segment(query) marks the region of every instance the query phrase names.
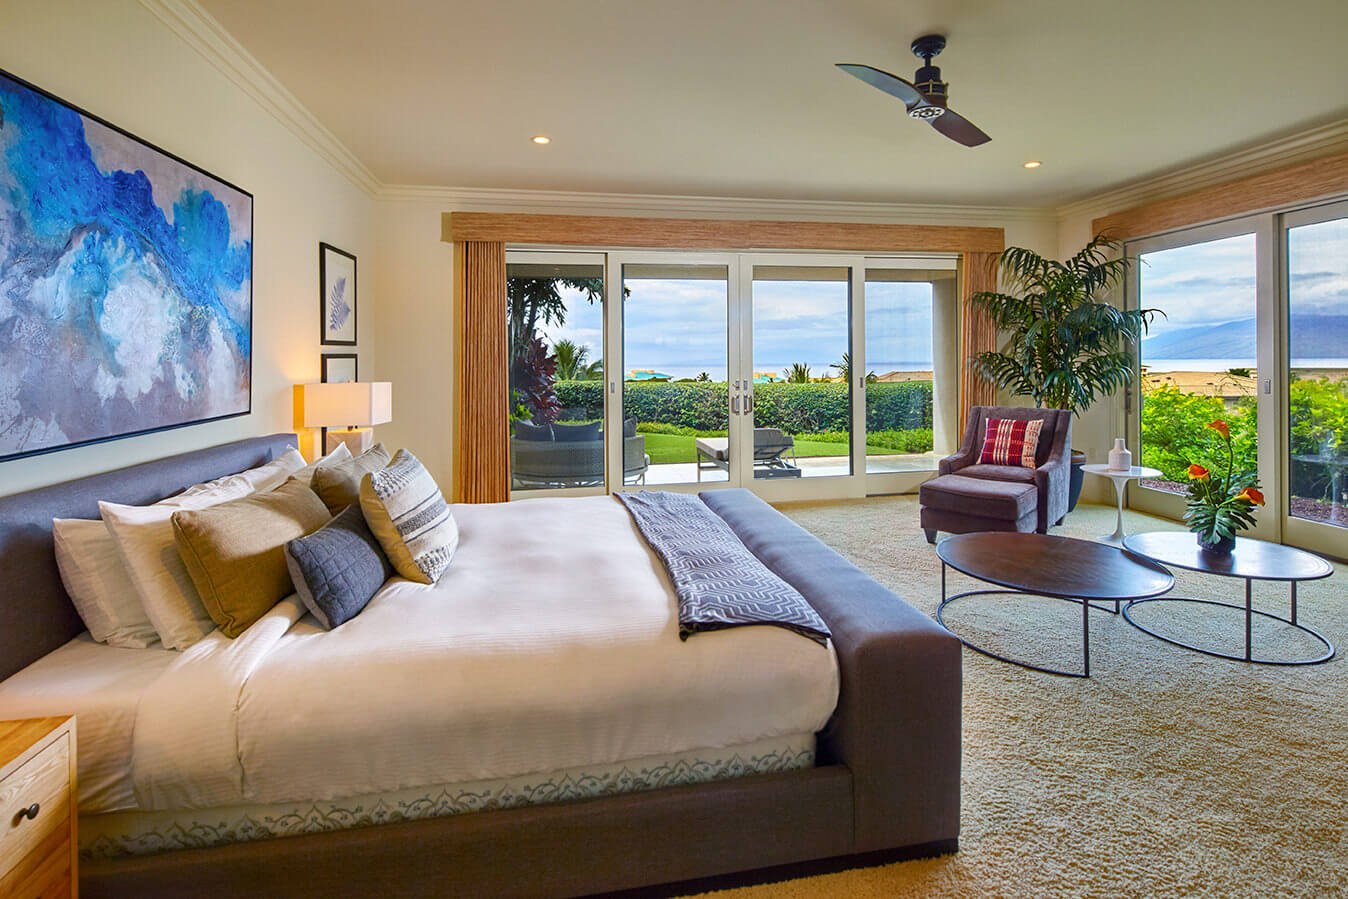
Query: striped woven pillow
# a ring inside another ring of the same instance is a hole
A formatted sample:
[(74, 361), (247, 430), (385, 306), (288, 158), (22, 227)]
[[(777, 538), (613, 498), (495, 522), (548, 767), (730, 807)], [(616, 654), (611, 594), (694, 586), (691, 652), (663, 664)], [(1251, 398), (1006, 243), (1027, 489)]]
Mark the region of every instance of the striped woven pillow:
[(1036, 453), (1043, 420), (1032, 420), (990, 419), (987, 423), (985, 438), (978, 464), (987, 464), (1036, 468)]
[(450, 508), (431, 475), (414, 455), (404, 449), (397, 452), (387, 467), (364, 477), (360, 487), (360, 502), (366, 521), (397, 573), (412, 581), (429, 584), (438, 580), (450, 563), (457, 548), (459, 533)]

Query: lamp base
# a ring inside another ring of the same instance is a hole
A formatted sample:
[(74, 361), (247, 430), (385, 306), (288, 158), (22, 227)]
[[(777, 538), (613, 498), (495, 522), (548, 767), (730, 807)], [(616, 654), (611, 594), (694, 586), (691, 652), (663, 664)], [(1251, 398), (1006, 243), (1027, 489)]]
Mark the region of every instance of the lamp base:
[(374, 442), (372, 428), (327, 429), (324, 450), (325, 454), (331, 453), (340, 445), (345, 444), (353, 456), (359, 455), (370, 449)]

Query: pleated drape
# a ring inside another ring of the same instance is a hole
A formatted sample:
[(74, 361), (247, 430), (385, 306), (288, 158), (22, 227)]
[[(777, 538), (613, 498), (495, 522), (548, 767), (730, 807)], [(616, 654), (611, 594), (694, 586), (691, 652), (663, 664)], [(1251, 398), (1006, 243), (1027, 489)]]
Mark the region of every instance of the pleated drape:
[(508, 501), (510, 492), (507, 401), (508, 397), (507, 299), (505, 242), (469, 241), (455, 244), (454, 432), (452, 497), (454, 502), (479, 503)]
[(997, 349), (998, 333), (986, 312), (974, 306), (971, 299), (975, 293), (995, 290), (997, 286), (996, 254), (971, 252), (961, 256), (961, 367), (959, 400), (960, 404), (959, 429), (963, 433), (970, 409), (977, 405), (994, 405), (997, 395), (995, 386), (974, 372), (971, 360), (980, 353)]

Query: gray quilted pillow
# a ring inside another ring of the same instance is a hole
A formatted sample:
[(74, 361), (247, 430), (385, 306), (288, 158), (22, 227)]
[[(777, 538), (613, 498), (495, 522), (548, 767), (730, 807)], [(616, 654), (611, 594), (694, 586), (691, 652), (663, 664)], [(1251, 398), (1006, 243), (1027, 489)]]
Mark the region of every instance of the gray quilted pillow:
[(393, 573), (391, 566), (367, 525), (359, 504), (352, 504), (319, 530), (307, 536), (291, 540), (285, 547), (286, 563), (296, 590), (308, 609), (326, 629), (332, 629), (358, 614)]

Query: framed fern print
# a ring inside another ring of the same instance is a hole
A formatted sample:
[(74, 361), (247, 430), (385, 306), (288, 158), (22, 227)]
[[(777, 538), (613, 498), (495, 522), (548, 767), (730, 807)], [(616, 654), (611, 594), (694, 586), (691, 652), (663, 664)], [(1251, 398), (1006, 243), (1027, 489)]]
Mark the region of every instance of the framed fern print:
[(327, 346), (355, 346), (357, 342), (357, 260), (355, 256), (326, 243), (320, 243), (320, 314), (321, 344)]

